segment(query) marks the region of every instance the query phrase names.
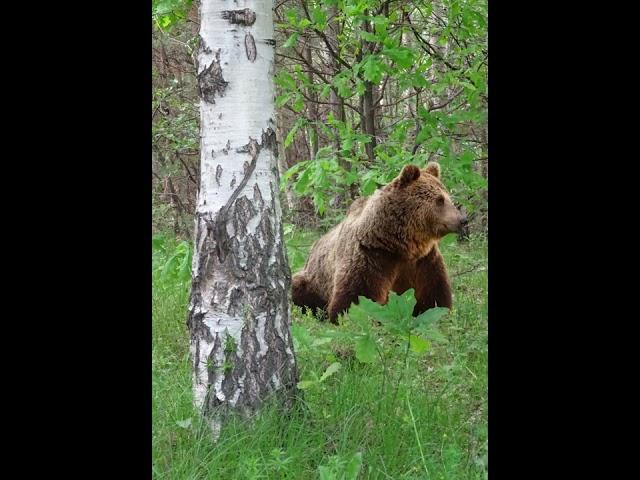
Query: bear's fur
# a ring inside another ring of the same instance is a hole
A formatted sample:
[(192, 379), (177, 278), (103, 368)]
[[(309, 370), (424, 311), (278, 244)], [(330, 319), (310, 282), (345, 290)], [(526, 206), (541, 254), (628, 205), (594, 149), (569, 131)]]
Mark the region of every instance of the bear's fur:
[(460, 231), (466, 223), (466, 217), (455, 207), (440, 180), (440, 165), (431, 162), (422, 170), (413, 164), (405, 166), (399, 176), (371, 196), (355, 200), (343, 221), (316, 242), (303, 269), (292, 278), (292, 298), (295, 305), (325, 311), (333, 324), (361, 295), (382, 304), (387, 303), (389, 290), (400, 294), (414, 287), (417, 301), (414, 311), (415, 316), (434, 306), (451, 308), (452, 302), (451, 290), (443, 258), (438, 249), (438, 241), (446, 234)]

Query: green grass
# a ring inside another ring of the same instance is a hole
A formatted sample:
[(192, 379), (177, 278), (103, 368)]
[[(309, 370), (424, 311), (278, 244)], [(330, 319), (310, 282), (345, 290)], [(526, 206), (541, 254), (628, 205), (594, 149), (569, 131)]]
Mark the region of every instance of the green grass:
[[(444, 241), (442, 247), (454, 289), (454, 309), (438, 323), (440, 335), (431, 339), (430, 349), (423, 355), (410, 353), (405, 360), (405, 346), (380, 333), (387, 359), (371, 364), (357, 362), (349, 345), (334, 341), (315, 350), (297, 354), (300, 379), (322, 374), (333, 361), (342, 362), (342, 368), (324, 382), (307, 389), (295, 408), (284, 416), (276, 405), (268, 406), (251, 422), (233, 419), (223, 429), (218, 444), (211, 441), (192, 407), (191, 384), (186, 318), (187, 286), (164, 280), (155, 272), (153, 281), (153, 478), (158, 479), (290, 479), (341, 478), (341, 470), (356, 452), (362, 452), (362, 466), (358, 478), (385, 479), (487, 479), (487, 247), (485, 238), (473, 236), (468, 244)], [(294, 309), (294, 321), (319, 338), (330, 327)], [(297, 234), (288, 241), (290, 254), (295, 247)], [(298, 245), (310, 243), (308, 232)], [(350, 324), (345, 324), (339, 329), (350, 332)]]

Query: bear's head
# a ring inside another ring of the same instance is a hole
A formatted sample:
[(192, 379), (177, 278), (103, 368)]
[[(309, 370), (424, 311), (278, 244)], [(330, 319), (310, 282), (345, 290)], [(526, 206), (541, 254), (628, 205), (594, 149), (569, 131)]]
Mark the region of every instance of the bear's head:
[(441, 172), (440, 165), (434, 162), (429, 162), (425, 168), (421, 169), (414, 165), (406, 165), (398, 176), (384, 188), (395, 207), (394, 210), (400, 213), (403, 218), (399, 219), (406, 225), (409, 231), (409, 236), (418, 241), (424, 241), (441, 238), (449, 233), (462, 232), (467, 224), (467, 217), (453, 203), (447, 190), (441, 182)]

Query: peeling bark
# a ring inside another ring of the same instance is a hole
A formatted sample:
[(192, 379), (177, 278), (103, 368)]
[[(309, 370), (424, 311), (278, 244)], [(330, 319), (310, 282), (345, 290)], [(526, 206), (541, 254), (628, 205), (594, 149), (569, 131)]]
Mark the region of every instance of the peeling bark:
[(254, 24), (256, 19), (256, 15), (254, 11), (248, 8), (241, 10), (236, 10), (222, 11), (221, 16), (222, 18), (227, 20), (233, 24), (237, 24), (245, 26), (250, 26)]
[[(287, 401), (291, 400), (297, 381), (296, 366), (290, 330), (290, 272), (284, 246), (278, 186), (277, 150), (274, 129), (273, 45), (266, 41), (256, 43), (253, 38), (273, 38), (272, 1), (264, 0), (247, 1), (245, 10), (228, 10), (229, 1), (205, 0), (201, 3), (201, 45), (213, 45), (213, 49), (201, 48), (198, 58), (201, 102), (201, 182), (196, 217), (193, 276), (188, 319), (193, 367), (194, 402), (208, 419), (215, 437), (226, 414), (231, 411), (251, 413), (273, 394), (282, 394)], [(244, 29), (245, 46), (239, 42), (238, 24)]]

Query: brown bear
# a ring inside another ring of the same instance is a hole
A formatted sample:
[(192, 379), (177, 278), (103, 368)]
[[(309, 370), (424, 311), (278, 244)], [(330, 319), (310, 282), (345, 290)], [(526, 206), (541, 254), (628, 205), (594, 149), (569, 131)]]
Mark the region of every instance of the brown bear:
[(313, 310), (318, 309), (327, 313), (331, 322), (337, 323), (337, 318), (362, 296), (382, 304), (387, 303), (389, 290), (401, 294), (410, 288), (414, 289), (417, 302), (413, 312), (415, 316), (434, 306), (451, 308), (452, 298), (450, 286), (443, 258), (438, 248), (438, 242), (445, 234), (462, 231), (467, 222), (466, 216), (455, 207), (440, 179), (441, 173), (439, 164), (430, 161), (423, 170), (412, 164), (405, 166), (399, 176), (387, 185), (377, 190), (372, 196), (355, 200), (342, 222), (313, 244), (306, 266), (292, 279), (292, 297), (294, 304)]

